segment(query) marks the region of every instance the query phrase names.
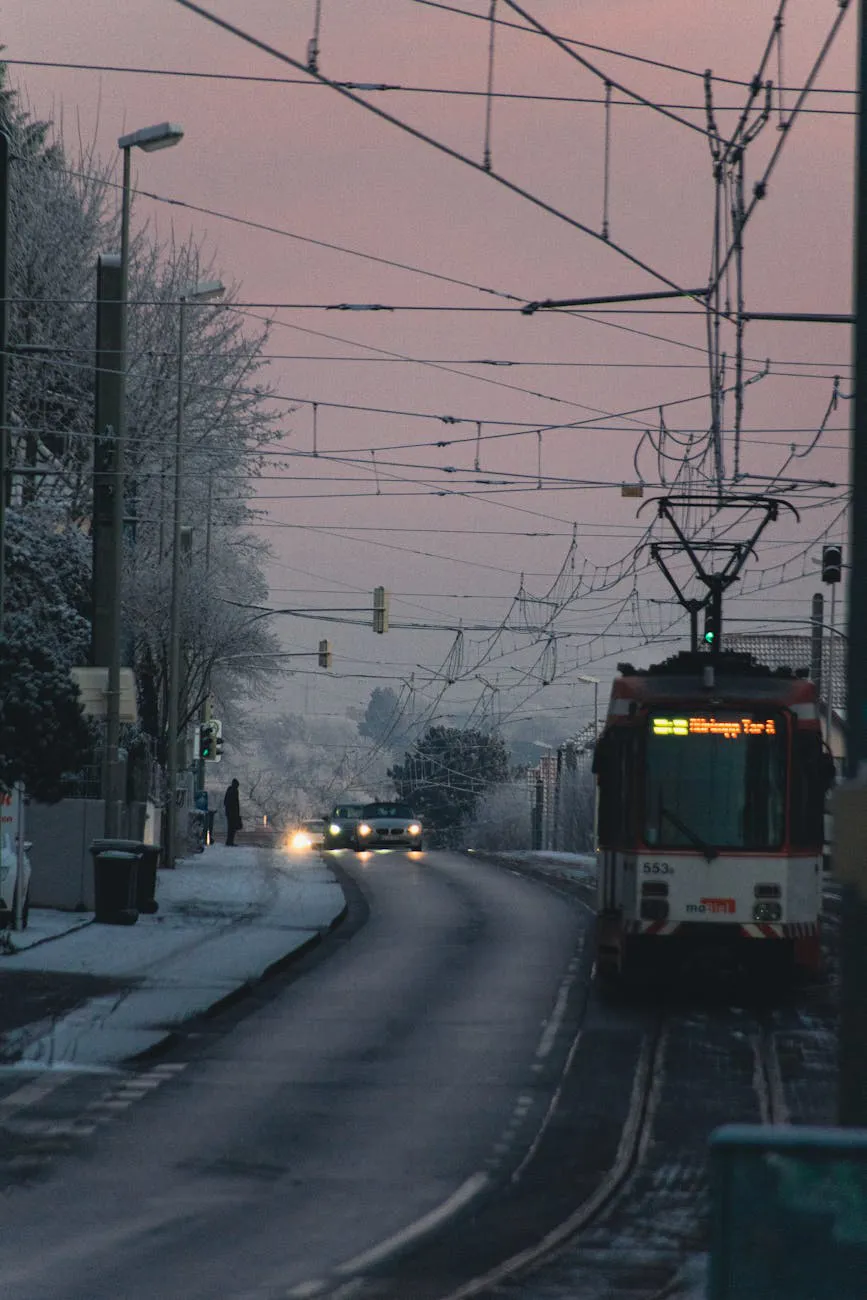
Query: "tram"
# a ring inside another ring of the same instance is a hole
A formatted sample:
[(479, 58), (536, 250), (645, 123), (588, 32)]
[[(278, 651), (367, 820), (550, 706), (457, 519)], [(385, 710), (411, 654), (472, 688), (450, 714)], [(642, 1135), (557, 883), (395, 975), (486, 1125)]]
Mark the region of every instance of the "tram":
[(673, 962), (719, 971), (760, 968), (779, 978), (820, 969), (819, 917), (821, 904), (825, 794), (833, 779), (833, 763), (822, 742), (816, 686), (800, 671), (767, 668), (749, 655), (720, 651), (713, 654), (686, 651), (646, 670), (620, 665), (594, 761), (598, 790), (598, 883), (597, 968), (602, 979), (618, 979)]

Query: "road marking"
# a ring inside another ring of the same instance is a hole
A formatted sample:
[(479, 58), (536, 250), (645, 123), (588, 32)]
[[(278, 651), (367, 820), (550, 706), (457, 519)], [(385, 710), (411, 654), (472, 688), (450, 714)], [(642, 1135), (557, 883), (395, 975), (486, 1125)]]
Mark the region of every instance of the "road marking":
[(373, 1268), (398, 1251), (415, 1242), (423, 1236), (436, 1230), (481, 1194), (490, 1183), (489, 1175), (478, 1171), (465, 1181), (448, 1199), (419, 1219), (372, 1248), (352, 1258), (336, 1268), (335, 1273), (341, 1277)]
[(0, 1100), (0, 1121), (26, 1107), (37, 1103), (66, 1082), (70, 1076), (66, 1074), (52, 1073), (30, 1081)]
[(564, 1019), (571, 990), (577, 976), (579, 964), (579, 958), (573, 958), (568, 965), (566, 975), (561, 983), (552, 1013), (547, 1022), (535, 1054), (537, 1060), (544, 1060), (551, 1052)]

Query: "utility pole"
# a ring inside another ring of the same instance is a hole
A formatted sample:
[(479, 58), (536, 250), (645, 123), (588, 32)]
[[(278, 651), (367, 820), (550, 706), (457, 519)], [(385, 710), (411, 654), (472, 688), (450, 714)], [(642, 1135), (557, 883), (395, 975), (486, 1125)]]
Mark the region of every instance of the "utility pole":
[[(858, 92), (857, 99), (854, 252), (855, 272), (854, 407), (850, 457), (851, 486), (848, 601), (847, 718), (848, 725), (847, 774), (850, 779), (867, 777), (867, 675), (864, 668), (867, 661), (867, 130), (865, 126), (865, 97), (867, 93), (867, 0), (858, 0)], [(845, 1126), (867, 1126), (867, 871), (862, 862), (840, 862), (846, 873), (843, 889), (841, 940), (841, 984), (839, 1060), (839, 1122)]]
[(9, 502), (9, 455), (7, 415), (8, 328), (9, 324), (8, 300), (9, 188), (10, 142), (7, 133), (0, 131), (0, 635), (2, 635), (5, 603), (5, 525), (6, 513)]
[(98, 258), (97, 271), (96, 345), (92, 541), (93, 552), (92, 575), (92, 663), (96, 666), (109, 667), (114, 641), (114, 621), (118, 614), (114, 600), (116, 563), (118, 555), (114, 537), (114, 500), (118, 485), (115, 461), (117, 433), (120, 418), (121, 360), (121, 291), (120, 258), (115, 254), (103, 254)]
[(106, 705), (106, 728), (103, 784), (105, 834), (112, 838), (119, 836), (124, 789), (119, 752), (120, 720), (120, 677), (123, 498), (122, 450), (123, 394), (123, 294), (122, 257), (115, 254), (102, 254), (97, 261), (97, 297), (94, 452), (93, 464), (92, 571), (92, 593), (93, 603), (91, 653), (93, 665), (107, 668), (109, 678)]
[(810, 677), (815, 684), (820, 700), (823, 696), (823, 669), (824, 617), (824, 598), (822, 593), (815, 593), (812, 598), (811, 609), (811, 644)]

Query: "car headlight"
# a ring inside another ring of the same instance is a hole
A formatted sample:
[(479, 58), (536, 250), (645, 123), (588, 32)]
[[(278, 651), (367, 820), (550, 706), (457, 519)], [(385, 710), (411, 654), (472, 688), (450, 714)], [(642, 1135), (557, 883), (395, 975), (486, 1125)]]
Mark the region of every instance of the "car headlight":
[(360, 823), (357, 829), (360, 836), (364, 837), (369, 836), (372, 832), (372, 828), (366, 823)]
[(421, 826), (417, 823), (411, 823), (407, 828), (408, 835), (415, 837), (421, 834)]
[(342, 828), (336, 823), (332, 823), (329, 827), (329, 833), (334, 836), (339, 835)]
[(312, 847), (312, 842), (311, 838), (306, 832), (298, 831), (293, 836), (291, 840), (291, 846), (293, 850), (300, 851), (306, 850)]

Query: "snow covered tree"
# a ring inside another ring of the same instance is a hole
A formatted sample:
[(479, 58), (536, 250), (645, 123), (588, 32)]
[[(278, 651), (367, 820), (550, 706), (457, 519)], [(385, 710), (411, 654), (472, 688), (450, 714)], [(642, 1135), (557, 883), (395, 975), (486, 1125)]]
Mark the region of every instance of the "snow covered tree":
[(39, 644), (32, 621), (22, 614), (0, 639), (0, 786), (9, 789), (19, 780), (23, 781), (29, 794), (43, 802), (53, 802), (62, 797), (69, 778), (90, 760), (93, 748), (93, 733), (81, 710), (78, 689), (63, 664)]
[[(27, 611), (32, 642), (62, 667), (88, 662), (91, 612), (91, 542), (96, 267), (99, 253), (119, 249), (120, 199), (111, 168), (80, 143), (70, 157), (61, 134), (23, 111), (0, 63), (0, 124), (10, 135), (15, 161), (11, 170), (9, 422), (13, 500), (7, 527), (7, 608), (11, 631)], [(183, 525), (193, 529), (183, 559), (181, 728), (194, 719), (209, 693), (221, 715), (242, 728), (244, 694), (262, 691), (279, 670), (278, 641), (267, 624), (236, 604), (240, 591), (248, 604), (268, 602), (263, 569), (268, 550), (254, 532), (253, 488), (287, 411), (275, 409), (261, 376), (267, 327), (231, 308), (229, 294), (225, 304), (187, 307), (185, 344)], [(197, 239), (159, 241), (151, 228), (138, 226), (133, 213), (129, 279), (126, 479), (126, 516), (131, 520), (125, 558), (123, 628), (124, 650), (136, 672), (143, 731), (157, 739), (160, 758), (167, 754), (167, 680), (180, 295), (217, 274)]]
[(264, 721), (257, 729), (257, 758), (242, 765), (243, 785), (249, 792), (250, 800), (258, 810), (281, 824), (326, 813), (336, 803), (347, 798), (363, 802), (373, 798), (386, 787), (386, 760), (380, 755), (371, 756), (368, 745), (360, 745), (355, 727), (345, 719), (309, 719), (291, 713)]
[(399, 695), (390, 687), (375, 687), (372, 692), (363, 716), (358, 725), (358, 733), (387, 751), (399, 751), (411, 742), (414, 730), (411, 722), (406, 715), (406, 709)]
[(490, 787), (480, 798), (472, 820), (467, 827), (467, 843), (472, 847), (497, 851), (530, 849), (531, 845), (531, 814), (530, 797), (526, 777), (516, 781)]

